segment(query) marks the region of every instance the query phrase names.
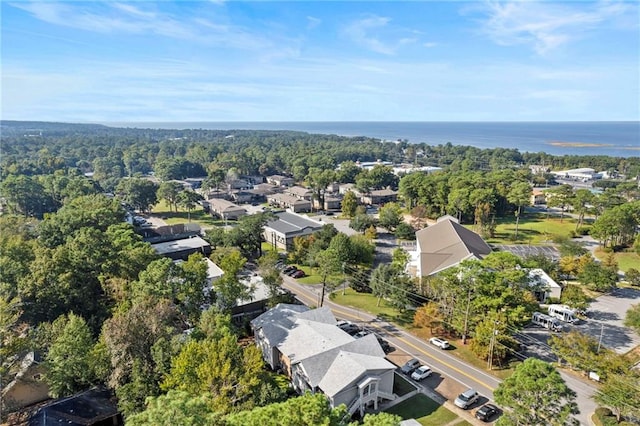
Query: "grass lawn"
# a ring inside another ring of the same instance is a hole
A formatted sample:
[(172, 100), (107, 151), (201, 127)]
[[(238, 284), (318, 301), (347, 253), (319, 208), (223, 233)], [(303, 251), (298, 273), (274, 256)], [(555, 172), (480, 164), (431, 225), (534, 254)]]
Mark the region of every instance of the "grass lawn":
[(394, 380), (393, 393), (399, 395), (397, 396), (402, 396), (407, 394), (417, 389), (415, 386), (399, 374), (394, 373)]
[[(162, 200), (152, 208), (152, 214), (158, 216), (162, 217), (165, 222), (170, 225), (189, 222), (189, 213), (179, 207), (178, 212), (171, 210), (165, 200)], [(198, 205), (195, 209), (191, 211), (190, 216), (191, 222), (199, 224), (202, 228), (209, 228), (213, 226), (225, 226), (225, 221), (213, 218), (210, 214), (204, 212), (203, 207)]]
[(378, 298), (368, 293), (356, 293), (352, 288), (347, 288), (344, 297), (342, 291), (334, 292), (331, 296), (333, 302), (365, 311), (375, 315), (386, 321), (390, 321), (402, 326), (406, 326), (412, 323), (413, 319), (413, 312), (400, 312), (395, 308), (389, 305), (385, 300), (381, 300), (378, 307)]
[(409, 419), (414, 418), (422, 425), (431, 425), (435, 426), (444, 425), (456, 419), (456, 414), (441, 406), (423, 394), (418, 394), (392, 407), (386, 411), (400, 416), (404, 419)]
[[(536, 245), (541, 244), (545, 244), (560, 236), (568, 237), (571, 231), (575, 230), (576, 221), (569, 217), (565, 217), (562, 222), (558, 216), (550, 216), (549, 218), (544, 214), (534, 214), (530, 213), (520, 218), (518, 236), (518, 240), (514, 240), (515, 234), (515, 217), (496, 218), (496, 229), (494, 238), (486, 239), (487, 243), (494, 244), (514, 244), (519, 243)], [(467, 228), (472, 229), (474, 225), (465, 225)]]
[[(631, 252), (617, 252), (613, 254), (618, 264), (619, 269), (625, 272), (630, 268), (634, 268), (640, 271), (640, 257), (637, 253)], [(598, 248), (595, 252), (596, 257), (601, 260), (604, 260), (608, 254), (602, 248)]]

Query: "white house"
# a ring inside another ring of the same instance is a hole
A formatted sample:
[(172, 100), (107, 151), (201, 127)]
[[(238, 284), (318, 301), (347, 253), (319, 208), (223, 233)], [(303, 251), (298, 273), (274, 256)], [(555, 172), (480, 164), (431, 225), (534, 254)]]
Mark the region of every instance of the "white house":
[(543, 270), (539, 268), (535, 268), (528, 271), (529, 282), (532, 287), (537, 287), (534, 291), (537, 298), (541, 303), (545, 303), (549, 297), (559, 300), (561, 296), (562, 287), (556, 282)]
[(251, 321), (257, 345), (262, 351), (265, 361), (275, 370), (281, 369), (289, 376), (295, 389), (300, 392), (309, 391), (313, 393), (320, 392), (326, 395), (332, 407), (336, 407), (344, 403), (352, 415), (358, 410), (362, 416), (366, 407), (373, 405), (375, 410), (382, 399), (392, 400), (396, 398), (393, 392), (394, 373), (396, 366), (385, 359), (385, 354), (373, 333), (357, 339), (337, 327), (335, 318), (328, 307), (311, 310), (304, 306), (298, 305), (280, 304)]

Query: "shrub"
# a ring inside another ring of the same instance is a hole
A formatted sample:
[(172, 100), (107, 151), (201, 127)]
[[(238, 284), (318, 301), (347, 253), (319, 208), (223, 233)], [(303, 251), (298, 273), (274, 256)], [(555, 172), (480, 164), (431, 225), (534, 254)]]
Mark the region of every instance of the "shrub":
[(576, 233), (583, 236), (588, 235), (589, 235), (590, 231), (590, 227), (580, 226), (576, 231)]
[(601, 417), (608, 417), (613, 415), (612, 410), (606, 407), (597, 407), (595, 411), (596, 416)]

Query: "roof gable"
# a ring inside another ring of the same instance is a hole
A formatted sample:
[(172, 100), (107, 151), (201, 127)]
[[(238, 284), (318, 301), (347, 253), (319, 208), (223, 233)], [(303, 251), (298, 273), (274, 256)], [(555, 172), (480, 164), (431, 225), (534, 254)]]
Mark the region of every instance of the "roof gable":
[(420, 255), (421, 270), (422, 276), (428, 276), (458, 264), (463, 260), (472, 257), (481, 259), (490, 253), (491, 249), (478, 234), (466, 228), (450, 218), (444, 217), (435, 224), (421, 230), (416, 233)]

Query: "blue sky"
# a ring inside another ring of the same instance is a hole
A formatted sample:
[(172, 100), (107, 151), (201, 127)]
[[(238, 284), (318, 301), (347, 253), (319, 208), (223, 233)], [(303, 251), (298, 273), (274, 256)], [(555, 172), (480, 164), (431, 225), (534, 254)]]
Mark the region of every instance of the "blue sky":
[(559, 121), (568, 120), (640, 120), (640, 2), (632, 1), (506, 2), (502, 1), (440, 2), (321, 1), (259, 2), (230, 1), (30, 2), (1, 0), (2, 119), (90, 122), (156, 121)]

